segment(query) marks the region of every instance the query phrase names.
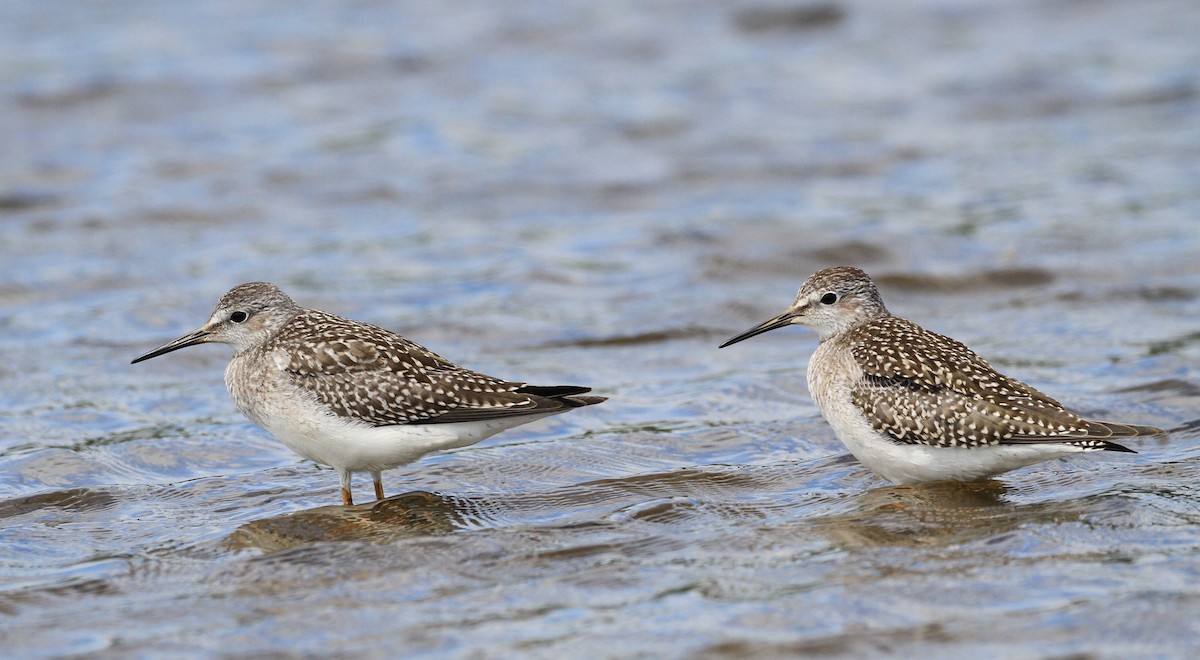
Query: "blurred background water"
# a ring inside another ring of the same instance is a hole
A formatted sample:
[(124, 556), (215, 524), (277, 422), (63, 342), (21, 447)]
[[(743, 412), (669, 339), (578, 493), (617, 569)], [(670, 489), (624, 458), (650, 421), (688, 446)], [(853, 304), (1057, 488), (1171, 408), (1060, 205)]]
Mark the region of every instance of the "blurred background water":
[[(14, 0), (0, 6), (0, 635), (4, 655), (421, 654), (466, 657), (867, 655), (1189, 655), (1200, 640), (1200, 38), (1200, 7), (1188, 0), (982, 0), (654, 2), (190, 2), (54, 3)], [(225, 289), (249, 279), (275, 281), (301, 303), (391, 328), (472, 369), (531, 382), (589, 384), (611, 401), (386, 473), (387, 502), (339, 508), (336, 474), (297, 457), (237, 413), (220, 380), (228, 348), (200, 347), (132, 367), (130, 358), (201, 324)], [(717, 352), (719, 341), (783, 309), (808, 273), (831, 264), (856, 264), (875, 276), (892, 311), (967, 342), (996, 365), (1090, 415), (1173, 428), (1172, 436), (1138, 443), (1139, 453), (1044, 463), (977, 486), (891, 487), (848, 457), (807, 396), (803, 370), (815, 336), (793, 329)]]

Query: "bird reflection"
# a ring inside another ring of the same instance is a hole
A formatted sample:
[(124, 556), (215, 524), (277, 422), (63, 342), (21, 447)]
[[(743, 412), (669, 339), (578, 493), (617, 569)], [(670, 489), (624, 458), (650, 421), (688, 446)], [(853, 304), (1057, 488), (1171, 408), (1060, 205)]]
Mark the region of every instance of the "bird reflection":
[(273, 552), (316, 542), (347, 541), (383, 543), (416, 536), (447, 534), (463, 527), (467, 519), (482, 506), (466, 498), (423, 491), (413, 491), (393, 496), (367, 505), (348, 506), (326, 506), (253, 521), (243, 525), (226, 538), (225, 545), (235, 550), (254, 549)]
[(1004, 496), (1008, 489), (1003, 483), (993, 480), (973, 483), (940, 482), (877, 488), (863, 493), (854, 511), (822, 517), (814, 521), (818, 529), (830, 540), (847, 549), (884, 546), (919, 547), (949, 545), (973, 541), (997, 535), (1014, 529), (1028, 518), (1020, 512), (1028, 507), (1017, 507), (1007, 502)]

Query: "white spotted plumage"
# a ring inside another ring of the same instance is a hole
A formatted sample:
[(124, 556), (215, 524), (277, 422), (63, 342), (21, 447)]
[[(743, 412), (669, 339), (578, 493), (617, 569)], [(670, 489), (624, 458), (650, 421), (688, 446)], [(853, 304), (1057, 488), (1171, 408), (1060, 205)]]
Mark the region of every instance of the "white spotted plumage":
[(573, 386), (540, 387), (499, 379), (462, 368), (396, 334), (373, 325), (298, 306), (273, 284), (258, 282), (236, 286), (222, 297), (206, 326), (135, 359), (134, 363), (202, 342), (229, 343), (236, 351), (225, 372), (225, 382), (238, 408), (298, 454), (334, 468), (339, 472), (344, 503), (351, 504), (350, 485), (353, 472), (371, 473), (377, 497), (382, 497), (380, 472), (413, 461), (428, 452), (470, 445), (504, 430), (571, 409), (602, 402), (605, 398), (585, 395), (589, 388)]
[(1087, 420), (1065, 409), (1063, 405), (1028, 385), (1001, 374), (962, 343), (889, 314), (869, 276), (857, 268), (837, 267), (819, 271), (805, 282), (789, 310), (726, 342), (724, 346), (785, 325), (803, 324), (817, 331), (821, 342), (808, 363), (808, 385), (818, 407), (839, 438), (862, 463), (885, 478), (898, 483), (944, 480), (975, 481), (1047, 459), (1090, 450), (1132, 451), (1111, 440), (1163, 433), (1154, 427)]

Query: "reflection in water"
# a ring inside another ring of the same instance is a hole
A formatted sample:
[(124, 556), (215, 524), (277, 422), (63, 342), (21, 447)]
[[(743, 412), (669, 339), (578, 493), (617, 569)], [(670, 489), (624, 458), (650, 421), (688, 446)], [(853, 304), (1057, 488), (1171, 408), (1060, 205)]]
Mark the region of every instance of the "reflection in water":
[(224, 541), (226, 547), (237, 550), (254, 549), (272, 552), (312, 543), (361, 541), (383, 544), (425, 535), (439, 535), (459, 530), (517, 527), (536, 524), (565, 528), (600, 520), (608, 524), (642, 522), (668, 528), (679, 526), (685, 530), (699, 522), (707, 523), (713, 516), (759, 524), (790, 510), (800, 497), (811, 507), (822, 498), (820, 491), (804, 487), (828, 476), (828, 464), (844, 462), (841, 457), (803, 464), (699, 467), (588, 481), (547, 490), (489, 494), (485, 496), (460, 496), (420, 491), (409, 492), (374, 503), (351, 506), (327, 506), (256, 520), (242, 525)]
[(85, 488), (75, 488), (66, 490), (41, 493), (30, 496), (0, 501), (0, 519), (14, 517), (44, 509), (55, 509), (65, 512), (82, 513), (92, 511), (102, 511), (113, 508), (118, 505), (118, 498), (111, 493), (102, 490)]
[(393, 496), (377, 502), (352, 506), (326, 506), (254, 521), (241, 526), (225, 540), (225, 546), (235, 550), (254, 549), (273, 552), (311, 543), (327, 541), (349, 541), (385, 543), (408, 537), (443, 534), (462, 528), (466, 519), (480, 507), (466, 499), (421, 491), (414, 491)]
[(1026, 518), (1017, 508), (1005, 501), (1006, 487), (997, 480), (965, 484), (945, 482), (874, 488), (859, 497), (855, 511), (820, 517), (813, 521), (816, 528), (837, 545), (849, 549), (889, 546), (915, 547), (944, 546), (974, 541), (1004, 533), (1020, 524)]

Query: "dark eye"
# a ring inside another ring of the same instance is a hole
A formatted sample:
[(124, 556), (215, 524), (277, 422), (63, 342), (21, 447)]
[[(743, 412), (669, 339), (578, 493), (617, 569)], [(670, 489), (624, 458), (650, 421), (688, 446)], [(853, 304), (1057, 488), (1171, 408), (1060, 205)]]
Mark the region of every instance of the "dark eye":
[(236, 311), (231, 314), (229, 318), (231, 322), (239, 324), (247, 320), (249, 315), (243, 311)]
[(834, 304), (838, 299), (837, 293), (829, 292), (824, 294), (820, 300), (823, 304), (828, 305)]

